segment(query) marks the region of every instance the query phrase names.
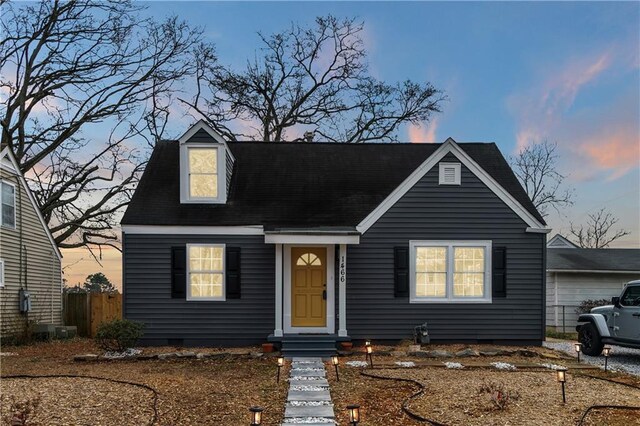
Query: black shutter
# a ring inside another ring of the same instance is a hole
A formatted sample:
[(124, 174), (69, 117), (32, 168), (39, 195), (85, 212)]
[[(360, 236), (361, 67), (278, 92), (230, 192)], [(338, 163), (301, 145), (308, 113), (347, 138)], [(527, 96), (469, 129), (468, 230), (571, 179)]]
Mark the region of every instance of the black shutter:
[(394, 293), (395, 297), (409, 297), (409, 247), (394, 247)]
[(239, 299), (241, 296), (240, 273), (240, 247), (227, 247), (226, 250), (226, 299)]
[(492, 286), (493, 290), (492, 293), (493, 297), (503, 298), (506, 297), (506, 247), (493, 247), (492, 258)]
[(171, 298), (186, 298), (186, 246), (178, 246), (176, 247), (172, 247), (171, 264)]

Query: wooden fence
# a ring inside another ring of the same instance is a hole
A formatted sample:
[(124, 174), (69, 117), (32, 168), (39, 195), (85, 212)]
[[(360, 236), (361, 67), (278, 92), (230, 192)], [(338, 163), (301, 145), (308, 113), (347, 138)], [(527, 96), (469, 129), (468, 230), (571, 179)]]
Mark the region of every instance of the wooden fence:
[(122, 318), (122, 295), (118, 293), (68, 293), (64, 295), (64, 317), (65, 325), (77, 327), (78, 336), (89, 337), (95, 337), (97, 327), (103, 322)]

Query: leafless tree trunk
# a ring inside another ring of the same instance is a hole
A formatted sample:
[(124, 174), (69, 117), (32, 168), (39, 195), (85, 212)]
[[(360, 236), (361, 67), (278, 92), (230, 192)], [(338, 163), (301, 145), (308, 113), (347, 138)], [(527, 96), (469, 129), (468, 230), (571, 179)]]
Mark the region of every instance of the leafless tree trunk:
[(628, 230), (620, 229), (615, 230), (611, 228), (620, 220), (614, 216), (608, 209), (602, 208), (596, 212), (588, 215), (588, 219), (586, 225), (575, 226), (572, 222), (570, 228), (570, 233), (576, 243), (583, 248), (606, 248), (613, 242), (618, 239), (630, 234)]
[(520, 150), (516, 156), (510, 158), (510, 162), (514, 172), (535, 206), (543, 217), (548, 216), (550, 206), (557, 211), (562, 208), (573, 204), (573, 189), (563, 188), (563, 182), (565, 178), (557, 169), (558, 156), (556, 152), (557, 144), (545, 140), (539, 143), (533, 143)]
[(363, 24), (351, 19), (340, 20), (332, 16), (316, 17), (315, 26), (309, 28), (293, 25), (287, 30), (268, 36), (259, 34), (263, 47), (254, 60), (249, 60), (245, 69), (237, 71), (206, 60), (199, 61), (197, 92), (193, 99), (181, 99), (229, 140), (245, 139), (271, 141), (301, 140), (301, 135), (306, 131), (315, 132), (318, 140), (344, 142), (391, 141), (396, 140), (398, 130), (402, 124), (427, 122), (434, 112), (439, 112), (445, 96), (430, 83), (421, 84), (409, 81), (398, 84), (388, 84), (374, 79), (368, 72), (365, 49), (362, 38)]
[(127, 203), (143, 168), (146, 153), (137, 149), (133, 142), (145, 139), (151, 144), (162, 136), (169, 113), (168, 104), (178, 84), (195, 71), (191, 55), (197, 47), (206, 50), (201, 44), (201, 30), (192, 28), (173, 17), (159, 23), (140, 15), (141, 7), (127, 0), (84, 0), (54, 1), (44, 0), (38, 3), (3, 4), (1, 22), (3, 38), (0, 44), (0, 89), (3, 99), (0, 111), (2, 130), (1, 142), (11, 147), (37, 198), (43, 214), (60, 248), (117, 246), (112, 228), (116, 224), (117, 214)]

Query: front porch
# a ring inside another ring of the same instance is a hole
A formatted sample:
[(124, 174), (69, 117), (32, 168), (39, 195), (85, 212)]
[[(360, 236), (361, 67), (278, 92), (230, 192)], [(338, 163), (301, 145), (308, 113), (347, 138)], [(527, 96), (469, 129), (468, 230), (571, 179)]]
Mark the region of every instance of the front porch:
[(337, 343), (341, 341), (350, 341), (347, 328), (346, 304), (347, 264), (347, 244), (359, 244), (359, 234), (353, 230), (330, 231), (310, 230), (301, 231), (279, 230), (266, 233), (265, 242), (275, 244), (275, 319), (274, 330), (267, 340), (279, 345), (286, 356), (328, 356), (335, 353)]

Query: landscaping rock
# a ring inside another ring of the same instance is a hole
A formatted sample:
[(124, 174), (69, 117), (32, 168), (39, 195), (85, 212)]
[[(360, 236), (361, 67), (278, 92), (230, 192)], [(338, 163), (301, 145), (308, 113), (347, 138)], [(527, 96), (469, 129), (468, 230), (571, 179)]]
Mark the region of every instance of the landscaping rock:
[(137, 360), (142, 360), (140, 361), (156, 359), (159, 357), (157, 355), (153, 354), (141, 354), (136, 357)]
[(179, 352), (176, 354), (178, 358), (196, 358), (196, 353), (191, 351), (187, 351), (185, 352)]
[(80, 354), (82, 355), (77, 355), (73, 357), (74, 361), (80, 362), (84, 362), (97, 361), (98, 359), (98, 355), (94, 354)]
[(176, 358), (178, 357), (178, 354), (176, 353), (165, 353), (157, 355), (157, 358), (160, 360), (164, 360)]
[(261, 357), (268, 355), (261, 352), (253, 352), (255, 353), (251, 353), (251, 357), (254, 358), (263, 358)]
[(452, 358), (454, 355), (450, 352), (442, 350), (436, 350), (432, 351), (428, 351), (426, 356), (432, 358)]
[(408, 356), (419, 357), (427, 357), (429, 356), (427, 351), (423, 351), (421, 350), (419, 351), (415, 351), (411, 352), (411, 351), (407, 353)]
[(455, 353), (456, 358), (457, 357), (476, 357), (480, 355), (479, 352), (471, 348), (467, 348), (462, 350)]
[(392, 356), (397, 357), (403, 357), (407, 356), (407, 352), (401, 351), (392, 351), (391, 354)]
[(515, 352), (518, 352), (516, 353), (524, 357), (536, 357), (539, 355), (538, 352), (530, 350), (524, 349), (522, 349)]
[(512, 355), (516, 353), (518, 351), (513, 350), (509, 350), (492, 347), (488, 347), (486, 348), (480, 348), (479, 353), (480, 355), (485, 356), (493, 356), (508, 355)]

